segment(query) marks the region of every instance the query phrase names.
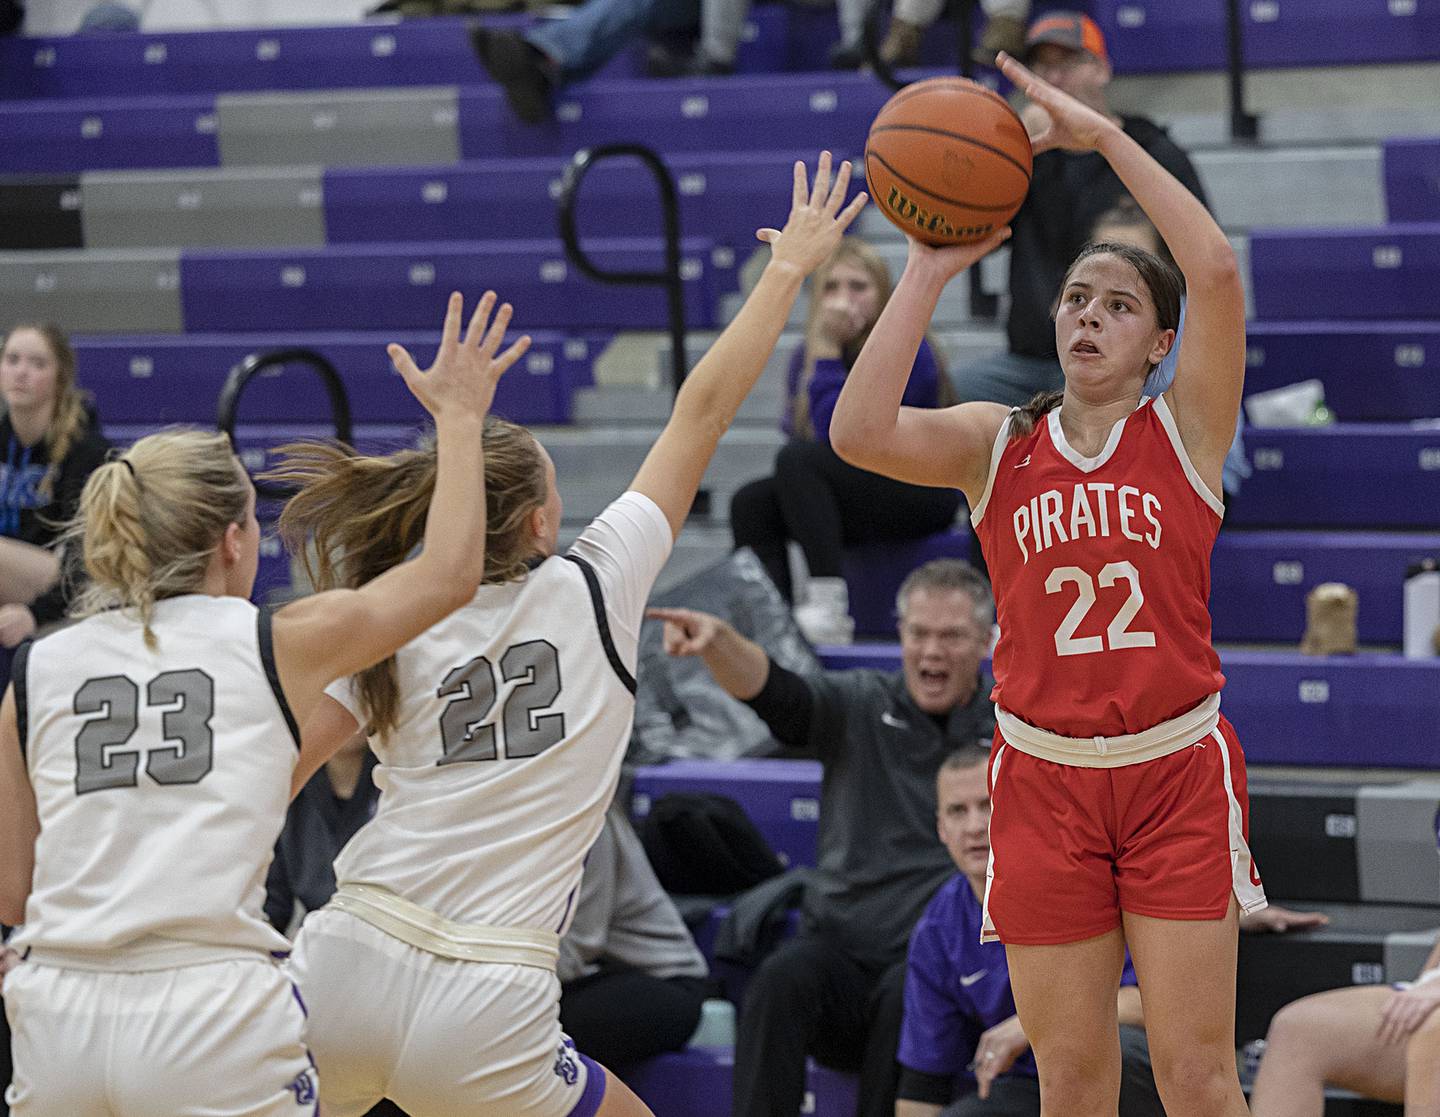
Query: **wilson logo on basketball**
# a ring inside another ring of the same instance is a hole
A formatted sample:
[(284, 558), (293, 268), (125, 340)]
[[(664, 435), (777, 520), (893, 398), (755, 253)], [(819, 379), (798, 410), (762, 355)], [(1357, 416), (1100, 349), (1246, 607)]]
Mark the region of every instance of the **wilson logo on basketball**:
[(979, 239), (996, 228), (993, 222), (977, 225), (956, 227), (947, 220), (944, 215), (924, 208), (901, 192), (896, 186), (892, 185), (883, 204), (902, 225), (912, 225), (920, 231), (949, 239), (966, 240)]

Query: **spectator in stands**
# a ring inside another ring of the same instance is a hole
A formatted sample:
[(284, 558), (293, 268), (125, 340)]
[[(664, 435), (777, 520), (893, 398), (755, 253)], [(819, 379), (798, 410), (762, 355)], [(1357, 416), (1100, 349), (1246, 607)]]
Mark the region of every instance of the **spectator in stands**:
[[(776, 457), (773, 475), (746, 484), (733, 495), (729, 514), (735, 545), (753, 549), (784, 598), (794, 600), (786, 546), (792, 539), (801, 546), (811, 578), (796, 617), (806, 636), (815, 642), (848, 643), (852, 631), (841, 564), (843, 547), (856, 543), (923, 537), (951, 526), (961, 501), (957, 491), (909, 485), (846, 464), (830, 449), (829, 421), (847, 374), (888, 299), (892, 285), (888, 268), (875, 249), (851, 236), (816, 273), (802, 343), (790, 358), (782, 430), (790, 437)], [(934, 408), (955, 403), (954, 393), (931, 345), (922, 341), (903, 401), (908, 406)]]
[(587, 858), (572, 925), (561, 941), (557, 973), (561, 982), (560, 1023), (577, 1046), (619, 1074), (640, 1060), (684, 1047), (697, 1026), (709, 988), (708, 967), (675, 906), (658, 881), (639, 840), (620, 806), (611, 805), (601, 833)]
[[(1156, 255), (1174, 267), (1174, 260), (1159, 233), (1132, 197), (1126, 194), (1119, 201), (1116, 206), (1098, 219), (1091, 235), (1091, 241), (1135, 245)], [(1238, 494), (1242, 482), (1251, 475), (1252, 469), (1245, 455), (1243, 439), (1243, 407), (1237, 418), (1235, 435), (1223, 466), (1223, 498), (1227, 502)], [(1142, 393), (1147, 397), (1158, 396), (1170, 387), (1174, 379), (1185, 321), (1185, 301), (1182, 295), (1179, 329), (1170, 350), (1146, 382)]]
[(994, 615), (989, 586), (971, 566), (956, 560), (936, 560), (911, 573), (897, 594), (902, 670), (831, 671), (804, 678), (777, 666), (762, 649), (715, 616), (681, 609), (652, 610), (650, 616), (665, 620), (665, 648), (672, 655), (699, 655), (724, 690), (752, 707), (780, 742), (818, 758), (823, 765), (818, 864), (804, 890), (801, 933), (775, 950), (760, 966), (748, 986), (738, 1023), (732, 1111), (735, 1117), (796, 1117), (804, 1095), (806, 1054), (860, 1073), (859, 1117), (893, 1117), (898, 1076), (895, 1056), (901, 1023), (906, 944), (921, 910), (954, 867), (945, 849), (935, 841), (935, 774), (944, 758), (958, 747), (990, 740), (994, 727), (988, 680), (981, 677), (979, 665), (989, 642)]
[[(882, 58), (893, 67), (915, 66), (920, 62), (920, 47), (924, 32), (939, 18), (945, 7), (945, 0), (895, 0), (892, 17), (886, 36), (879, 49)], [(983, 65), (993, 65), (997, 53), (1002, 50), (1017, 57), (1024, 52), (1026, 23), (1030, 16), (1031, 0), (980, 0), (987, 19), (981, 41), (973, 53), (974, 60)]]
[(371, 778), (377, 759), (369, 750), (365, 736), (358, 734), (345, 745), (302, 787), (290, 806), (267, 877), (265, 916), (279, 932), (292, 936), (304, 915), (325, 905), (337, 889), (332, 864), (342, 847), (374, 815), (380, 792)]
[(11, 649), (45, 625), (63, 618), (67, 604), (66, 589), (52, 544), (75, 514), (83, 487), (91, 472), (104, 462), (110, 446), (99, 430), (88, 395), (77, 386), (75, 356), (64, 333), (54, 326), (25, 324), (12, 327), (0, 349), (0, 394), (8, 411), (0, 420), (0, 531), (0, 648)]
[[(1008, 350), (958, 369), (953, 379), (962, 400), (994, 401), (1010, 405), (1025, 403), (1036, 393), (1063, 387), (1050, 311), (1069, 264), (1089, 240), (1098, 217), (1112, 209), (1127, 191), (1103, 157), (1092, 151), (1074, 152), (1056, 149), (1036, 156), (1029, 194), (1011, 224), (1009, 282)], [(1117, 115), (1109, 108), (1107, 90), (1112, 74), (1102, 32), (1088, 16), (1062, 11), (1038, 18), (1028, 29), (1023, 59), (1038, 76), (1121, 124), (1127, 134), (1204, 202), (1200, 181), (1187, 156), (1159, 125), (1144, 117)], [(1032, 137), (1049, 127), (1044, 110), (1032, 102), (1021, 113)]]
[(1327, 1085), (1348, 1089), (1365, 1097), (1404, 1105), (1406, 1115), (1440, 1115), (1440, 997), (1440, 945), (1437, 941), (1416, 981), (1336, 989), (1306, 997), (1283, 1008), (1271, 1021), (1263, 1057), (1252, 1091), (1251, 1110), (1254, 1117), (1320, 1117), (1325, 1110), (1324, 1090)]
[[(959, 873), (942, 885), (919, 920), (910, 942), (905, 992), (905, 1013), (898, 1054), (901, 1070), (895, 1117), (937, 1117), (944, 1106), (944, 1117), (1041, 1117), (1038, 1071), (1017, 1017), (1003, 944), (980, 942), (982, 905), (989, 861), (989, 797), (986, 766), (990, 752), (978, 746), (964, 746), (945, 759), (937, 775), (937, 829)], [(1119, 1117), (1165, 1117), (1151, 1069), (1135, 972), (1127, 956), (1118, 994), (1122, 1065)]]

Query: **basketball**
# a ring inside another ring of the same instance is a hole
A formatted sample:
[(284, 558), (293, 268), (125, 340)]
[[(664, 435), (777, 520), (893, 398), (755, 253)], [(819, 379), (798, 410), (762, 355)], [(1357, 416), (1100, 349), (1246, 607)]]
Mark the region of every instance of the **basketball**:
[(866, 143), (865, 168), (868, 191), (886, 217), (906, 233), (934, 246), (981, 241), (1014, 217), (1028, 190), (1033, 166), (1030, 139), (1017, 114), (1001, 96), (972, 81), (955, 77), (940, 77), (917, 82), (894, 94), (873, 120)]

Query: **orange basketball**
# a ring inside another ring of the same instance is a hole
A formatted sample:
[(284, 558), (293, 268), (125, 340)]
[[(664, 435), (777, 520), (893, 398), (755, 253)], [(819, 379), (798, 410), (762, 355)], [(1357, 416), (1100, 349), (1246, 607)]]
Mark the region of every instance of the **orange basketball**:
[(882, 212), (906, 233), (933, 245), (967, 243), (984, 239), (1015, 216), (1028, 190), (1032, 171), (1032, 148), (1023, 123), (1003, 98), (973, 81), (956, 77), (939, 77), (913, 83), (895, 94), (880, 111), (870, 128), (865, 155), (866, 188)]

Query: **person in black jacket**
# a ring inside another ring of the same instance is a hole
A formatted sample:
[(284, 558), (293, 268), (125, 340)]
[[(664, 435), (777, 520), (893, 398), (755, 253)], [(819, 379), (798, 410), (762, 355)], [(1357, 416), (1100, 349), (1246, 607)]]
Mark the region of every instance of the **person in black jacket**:
[[(1030, 189), (1020, 210), (1011, 222), (1007, 350), (958, 368), (952, 377), (962, 400), (1023, 404), (1038, 392), (1056, 390), (1064, 385), (1055, 345), (1052, 309), (1067, 267), (1090, 238), (1098, 219), (1118, 205), (1128, 192), (1104, 158), (1092, 151), (1051, 150), (1036, 155)], [(1125, 132), (1203, 202), (1207, 202), (1198, 175), (1185, 153), (1159, 125), (1145, 117), (1119, 115), (1110, 108), (1107, 89), (1112, 75), (1103, 33), (1089, 17), (1073, 12), (1052, 12), (1032, 22), (1026, 35), (1024, 62), (1040, 77), (1121, 124)], [(1031, 102), (1020, 115), (1032, 137), (1049, 127), (1044, 110)]]
[(766, 957), (747, 987), (738, 1022), (732, 1097), (732, 1117), (795, 1117), (803, 1101), (806, 1055), (860, 1075), (857, 1117), (893, 1117), (899, 1073), (896, 1057), (903, 1007), (906, 947), (913, 927), (934, 892), (954, 871), (949, 855), (935, 839), (936, 771), (954, 749), (989, 741), (995, 729), (988, 685), (979, 668), (991, 636), (994, 607), (988, 584), (968, 563), (937, 559), (912, 572), (897, 594), (902, 671), (842, 670), (801, 677), (772, 662), (763, 649), (717, 617), (685, 609), (651, 609), (648, 615), (664, 621), (667, 654), (699, 656), (722, 689), (755, 710), (779, 742), (818, 758), (823, 765), (817, 866), (805, 884), (801, 932)]
[(75, 356), (63, 332), (51, 325), (20, 325), (9, 332), (0, 351), (0, 394), (8, 411), (0, 421), (0, 649), (12, 649), (44, 625), (63, 618), (67, 604), (66, 589), (52, 544), (76, 511), (82, 489), (91, 472), (104, 462), (110, 446), (99, 430), (88, 395), (77, 386)]

